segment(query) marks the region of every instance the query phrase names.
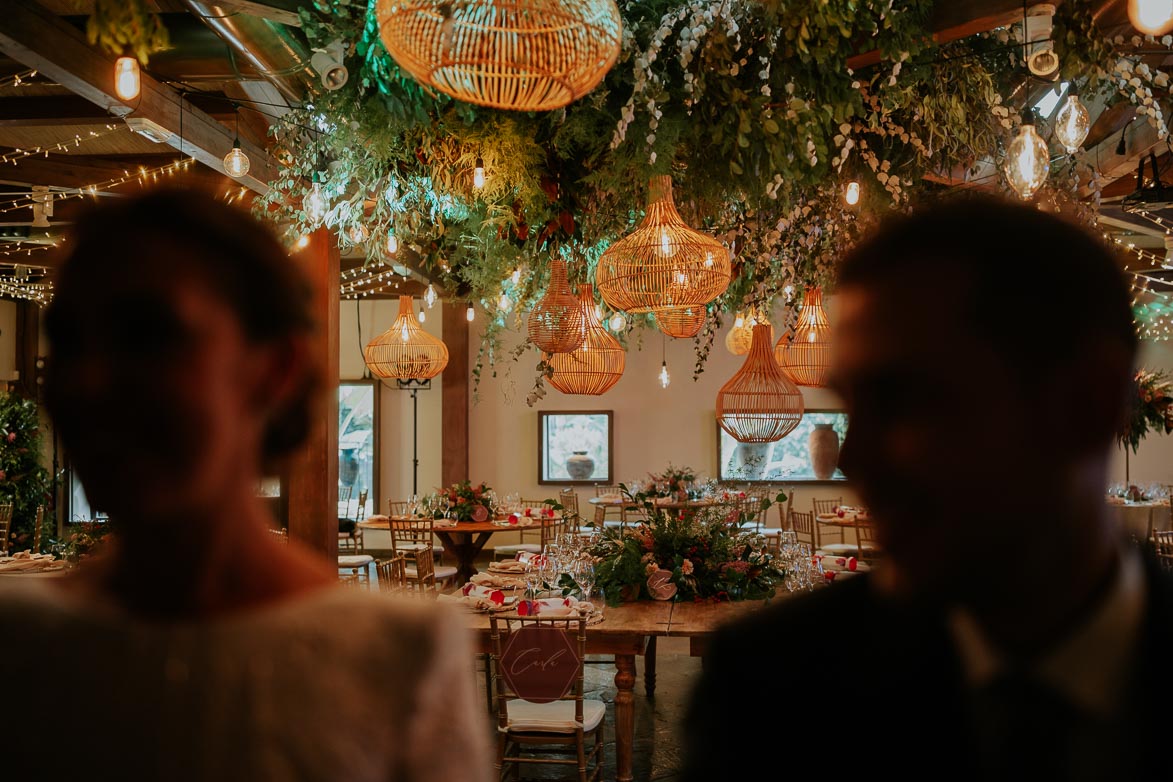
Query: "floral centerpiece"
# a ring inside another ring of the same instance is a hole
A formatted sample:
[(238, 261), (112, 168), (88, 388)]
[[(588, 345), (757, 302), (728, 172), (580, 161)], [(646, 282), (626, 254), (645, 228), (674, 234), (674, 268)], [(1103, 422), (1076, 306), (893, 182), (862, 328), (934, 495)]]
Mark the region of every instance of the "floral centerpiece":
[[(786, 574), (766, 548), (763, 537), (744, 528), (748, 519), (745, 514), (726, 505), (712, 505), (671, 512), (657, 506), (643, 493), (632, 495), (626, 486), (620, 485), (626, 497), (646, 510), (646, 521), (623, 528), (605, 528), (588, 552), (596, 558), (597, 583), (603, 590), (609, 603), (616, 603), (625, 599), (726, 600), (761, 599), (772, 596)], [(767, 508), (772, 502), (767, 499), (762, 501)], [(781, 493), (775, 501), (785, 500)]]
[(450, 518), (460, 522), (486, 521), (493, 517), (494, 511), (494, 494), (491, 488), (483, 482), (473, 485), (467, 480), (439, 490), (429, 505), (431, 515), (435, 518)]
[(1133, 392), (1129, 417), (1127, 422), (1118, 434), (1118, 438), (1122, 446), (1130, 447), (1133, 453), (1137, 452), (1141, 440), (1152, 430), (1168, 434), (1173, 432), (1173, 387), (1165, 371), (1155, 371), (1139, 369), (1133, 380)]
[(687, 494), (696, 478), (695, 471), (689, 467), (675, 467), (670, 463), (662, 473), (657, 474), (653, 473), (649, 474), (651, 485), (646, 493), (652, 496), (661, 497), (687, 497)]

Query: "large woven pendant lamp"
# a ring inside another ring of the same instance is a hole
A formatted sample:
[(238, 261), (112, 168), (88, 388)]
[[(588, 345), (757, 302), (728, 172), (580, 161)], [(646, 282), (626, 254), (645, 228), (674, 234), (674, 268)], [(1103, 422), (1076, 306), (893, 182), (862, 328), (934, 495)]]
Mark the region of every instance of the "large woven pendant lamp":
[(771, 326), (763, 323), (753, 327), (751, 347), (744, 365), (718, 392), (716, 403), (716, 416), (720, 427), (741, 443), (760, 443), (778, 441), (796, 428), (804, 413), (803, 397), (797, 386), (782, 373), (771, 351)]
[(649, 201), (644, 219), (634, 232), (611, 245), (601, 256), (596, 271), (596, 283), (605, 302), (614, 309), (637, 313), (703, 306), (718, 297), (728, 286), (731, 275), (731, 258), (728, 249), (717, 240), (686, 225), (676, 210), (672, 197), (672, 182), (670, 176), (655, 176), (649, 182)]
[(539, 112), (563, 107), (593, 90), (618, 58), (622, 35), (622, 20), (613, 0), (377, 0), (376, 11), (381, 39), (396, 63), (419, 82), (462, 101), (495, 108)]
[(542, 351), (553, 354), (570, 352), (582, 345), (586, 334), (586, 322), (581, 303), (571, 290), (567, 280), (567, 267), (564, 261), (556, 259), (551, 262), (550, 281), (545, 295), (534, 307), (529, 316), (527, 324), (530, 341)]
[(619, 342), (603, 328), (596, 315), (592, 286), (583, 284), (579, 292), (581, 306), (586, 322), (586, 336), (582, 346), (572, 352), (552, 354), (548, 359), (554, 370), (548, 381), (553, 387), (565, 394), (586, 395), (601, 395), (614, 386), (622, 376), (625, 366), (625, 351)]
[(696, 336), (701, 330), (704, 325), (706, 317), (706, 309), (702, 306), (696, 306), (676, 309), (663, 310), (655, 313), (654, 318), (657, 325), (664, 334), (674, 338), (690, 338)]
[(399, 296), (399, 314), (389, 329), (370, 341), (363, 350), (364, 360), (374, 375), (381, 378), (410, 379), (420, 380), (433, 378), (441, 373), (447, 365), (449, 356), (447, 347), (442, 341), (422, 329), (414, 312), (412, 296)]
[(803, 304), (793, 334), (781, 337), (775, 346), (775, 359), (787, 375), (799, 386), (824, 387), (829, 368), (831, 355), (831, 330), (822, 302), (822, 290), (811, 285), (805, 289)]

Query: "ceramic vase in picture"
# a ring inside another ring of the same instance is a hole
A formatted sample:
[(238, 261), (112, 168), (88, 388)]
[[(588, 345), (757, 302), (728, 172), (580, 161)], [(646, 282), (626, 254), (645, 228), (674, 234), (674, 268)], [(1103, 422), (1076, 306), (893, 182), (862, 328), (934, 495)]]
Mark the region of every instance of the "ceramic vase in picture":
[(576, 480), (588, 480), (593, 473), (595, 466), (594, 460), (588, 455), (586, 451), (574, 451), (570, 457), (566, 460), (566, 469), (571, 479)]
[(809, 449), (812, 468), (816, 478), (820, 480), (827, 480), (831, 478), (837, 466), (840, 446), (839, 436), (831, 423), (816, 424), (809, 437)]

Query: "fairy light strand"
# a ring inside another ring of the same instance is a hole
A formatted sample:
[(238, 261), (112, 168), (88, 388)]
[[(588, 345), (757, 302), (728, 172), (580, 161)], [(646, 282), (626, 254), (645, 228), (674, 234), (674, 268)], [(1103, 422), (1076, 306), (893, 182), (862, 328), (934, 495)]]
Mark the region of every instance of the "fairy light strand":
[(87, 135), (75, 134), (73, 139), (54, 144), (44, 145), (28, 148), (18, 148), (13, 151), (0, 156), (0, 165), (9, 164), (17, 165), (18, 161), (38, 155), (47, 158), (51, 153), (64, 152), (77, 149), (84, 143), (110, 135), (121, 130), (121, 126), (108, 124), (103, 131), (89, 131)]
[(137, 173), (132, 173), (128, 170), (124, 171), (124, 175), (81, 187), (62, 191), (51, 191), (35, 196), (23, 197), (9, 201), (0, 211), (0, 215), (32, 207), (37, 204), (54, 202), (96, 195), (129, 182), (138, 181), (140, 185), (152, 184), (162, 176), (166, 176), (188, 169), (192, 162), (192, 158), (184, 158), (168, 164), (148, 169), (140, 167)]

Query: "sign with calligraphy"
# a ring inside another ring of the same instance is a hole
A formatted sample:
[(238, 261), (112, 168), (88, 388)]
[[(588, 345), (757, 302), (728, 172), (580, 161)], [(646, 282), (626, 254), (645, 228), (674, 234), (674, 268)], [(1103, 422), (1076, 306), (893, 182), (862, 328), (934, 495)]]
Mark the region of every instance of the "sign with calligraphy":
[(524, 626), (511, 634), (499, 662), (501, 673), (507, 685), (521, 699), (536, 703), (545, 703), (555, 701), (567, 692), (577, 677), (580, 665), (573, 636), (567, 631), (552, 627)]

